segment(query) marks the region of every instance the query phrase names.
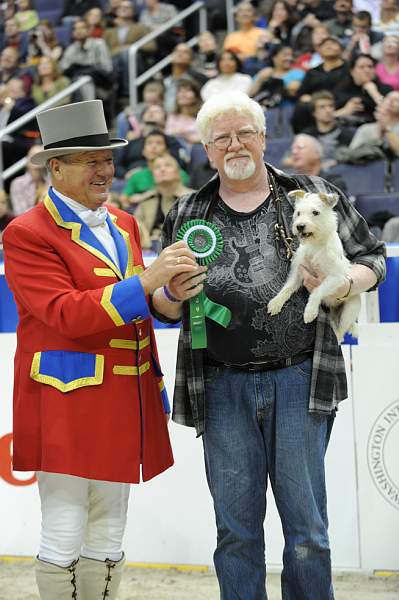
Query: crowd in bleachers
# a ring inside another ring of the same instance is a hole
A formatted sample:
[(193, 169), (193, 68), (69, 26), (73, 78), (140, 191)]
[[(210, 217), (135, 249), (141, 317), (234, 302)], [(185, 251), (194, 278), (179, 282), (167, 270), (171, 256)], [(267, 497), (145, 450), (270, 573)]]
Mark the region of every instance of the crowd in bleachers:
[[(205, 0), (208, 17), (208, 31), (202, 33), (193, 47), (187, 41), (198, 32), (198, 15), (183, 20), (139, 49), (137, 67), (139, 75), (171, 53), (171, 63), (139, 89), (139, 101), (134, 107), (129, 104), (129, 46), (177, 15), (190, 4), (189, 0), (5, 0), (0, 5), (0, 130), (59, 92), (83, 75), (90, 77), (82, 87), (60, 100), (58, 104), (97, 98), (103, 99), (108, 124), (117, 137), (127, 137), (129, 144), (115, 152), (115, 180), (110, 201), (137, 215), (142, 231), (144, 248), (157, 249), (163, 218), (176, 197), (191, 189), (199, 189), (214, 173), (196, 131), (195, 117), (202, 103), (214, 94), (228, 94), (230, 90), (242, 90), (258, 101), (266, 110), (267, 134), (266, 161), (291, 172), (319, 175), (340, 187), (355, 200), (361, 194), (379, 193), (366, 216), (369, 222), (384, 239), (384, 225), (399, 212), (399, 199), (391, 201), (392, 192), (399, 191), (399, 0), (264, 0), (239, 2), (235, 7), (235, 30), (227, 33), (224, 0)], [(2, 230), (10, 219), (40, 202), (47, 183), (46, 171), (28, 165), (26, 171), (5, 179), (1, 198), (8, 198), (10, 207), (1, 199), (0, 226)], [(3, 171), (39, 148), (40, 140), (35, 119), (1, 140)], [(395, 237), (391, 222), (386, 237)]]

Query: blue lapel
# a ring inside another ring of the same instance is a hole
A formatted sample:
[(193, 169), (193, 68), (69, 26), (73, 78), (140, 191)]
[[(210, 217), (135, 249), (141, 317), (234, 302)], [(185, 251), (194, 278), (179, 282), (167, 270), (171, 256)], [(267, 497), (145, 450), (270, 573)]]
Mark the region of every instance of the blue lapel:
[[(79, 218), (77, 214), (68, 207), (57, 195), (51, 186), (48, 191), (48, 195), (45, 201), (45, 205), (57, 223), (59, 225), (71, 230), (71, 236), (73, 241), (101, 259), (122, 279), (126, 269), (127, 259), (123, 254), (121, 236), (114, 225), (109, 223), (109, 215), (107, 221), (116, 244), (119, 259), (121, 263), (122, 270), (115, 264), (112, 258), (101, 243), (86, 224)], [(115, 228), (116, 234), (113, 231)], [(127, 251), (125, 247), (126, 256)]]
[(111, 234), (115, 243), (119, 260), (120, 270), (125, 277), (128, 264), (128, 253), (125, 241), (121, 233), (114, 224), (109, 213), (106, 220)]

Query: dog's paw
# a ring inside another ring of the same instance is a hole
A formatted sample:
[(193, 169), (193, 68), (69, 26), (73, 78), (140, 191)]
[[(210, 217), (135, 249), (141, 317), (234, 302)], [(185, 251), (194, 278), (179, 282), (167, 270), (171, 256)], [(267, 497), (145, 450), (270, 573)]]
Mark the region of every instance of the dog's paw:
[(268, 314), (272, 315), (273, 316), (277, 315), (281, 310), (284, 304), (282, 300), (277, 296), (268, 302), (267, 308)]
[(319, 308), (316, 304), (316, 306), (310, 305), (308, 304), (305, 309), (304, 314), (304, 322), (306, 323), (310, 323), (314, 321), (317, 318), (318, 314)]

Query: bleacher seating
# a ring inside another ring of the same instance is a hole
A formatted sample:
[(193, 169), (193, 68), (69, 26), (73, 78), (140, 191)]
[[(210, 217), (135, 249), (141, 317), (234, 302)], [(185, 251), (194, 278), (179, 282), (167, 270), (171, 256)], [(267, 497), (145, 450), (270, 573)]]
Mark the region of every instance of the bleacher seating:
[(387, 166), (386, 161), (382, 160), (369, 162), (365, 165), (339, 164), (331, 168), (330, 172), (340, 174), (347, 184), (348, 194), (352, 196), (358, 196), (359, 194), (376, 193), (384, 192), (386, 183), (385, 179)]
[(265, 160), (269, 163), (278, 168), (282, 168), (282, 161), (285, 155), (289, 150), (291, 146), (293, 138), (291, 137), (286, 137), (284, 138), (267, 139), (266, 144), (266, 150), (264, 156)]
[(205, 149), (201, 143), (197, 143), (192, 145), (190, 157), (189, 172), (194, 173), (197, 168), (205, 164), (208, 160), (207, 155)]
[(286, 106), (267, 109), (266, 114), (266, 135), (268, 139), (281, 138), (285, 138), (293, 136), (293, 130), (290, 122), (293, 111), (293, 106), (289, 105)]
[(392, 162), (392, 181), (391, 179), (392, 186), (392, 190), (388, 190), (391, 191), (399, 191), (399, 159), (397, 159)]
[(46, 19), (50, 21), (53, 25), (58, 25), (62, 14), (64, 9), (64, 0), (51, 0), (51, 2), (48, 0), (35, 0), (35, 8), (39, 15), (40, 19)]
[(366, 220), (374, 213), (385, 211), (399, 217), (399, 192), (393, 192), (391, 193), (380, 193), (360, 194), (356, 196), (355, 207), (358, 211)]
[(55, 34), (58, 41), (60, 45), (64, 48), (65, 48), (71, 43), (72, 39), (72, 33), (71, 26), (69, 25), (59, 25), (54, 28)]

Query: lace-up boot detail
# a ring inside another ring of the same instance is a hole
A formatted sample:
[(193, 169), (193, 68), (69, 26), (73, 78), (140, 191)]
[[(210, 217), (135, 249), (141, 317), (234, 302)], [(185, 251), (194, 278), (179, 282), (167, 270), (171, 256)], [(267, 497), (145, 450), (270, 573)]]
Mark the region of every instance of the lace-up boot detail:
[(81, 556), (79, 563), (79, 579), (82, 591), (82, 600), (116, 600), (117, 594), (122, 577), (123, 567), (126, 561), (124, 554), (119, 561), (113, 561), (109, 559), (102, 561)]

